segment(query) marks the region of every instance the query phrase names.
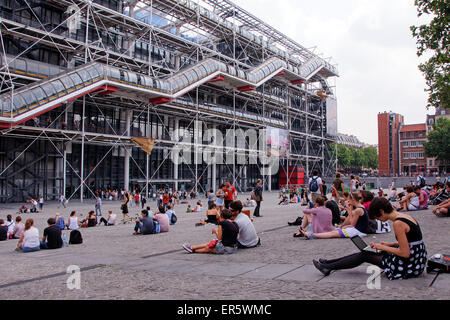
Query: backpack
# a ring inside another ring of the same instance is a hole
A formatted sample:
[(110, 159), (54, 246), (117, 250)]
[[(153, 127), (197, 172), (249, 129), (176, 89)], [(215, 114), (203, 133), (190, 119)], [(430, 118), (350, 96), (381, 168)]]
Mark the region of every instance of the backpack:
[(171, 223), (174, 224), (176, 224), (177, 220), (177, 215), (176, 217), (175, 213), (172, 213), (171, 219)]
[(437, 271), (439, 273), (450, 273), (450, 256), (445, 255), (441, 254), (436, 254), (429, 259), (427, 263), (427, 273), (429, 273), (433, 271)]
[(69, 244), (82, 244), (83, 242), (82, 236), (80, 231), (78, 230), (72, 230), (70, 234)]
[(312, 181), (310, 183), (309, 190), (312, 192), (316, 192), (320, 189), (319, 188), (317, 181), (318, 178), (312, 178)]
[(422, 176), (420, 176), (420, 187), (422, 188), (426, 186), (426, 181), (424, 177)]

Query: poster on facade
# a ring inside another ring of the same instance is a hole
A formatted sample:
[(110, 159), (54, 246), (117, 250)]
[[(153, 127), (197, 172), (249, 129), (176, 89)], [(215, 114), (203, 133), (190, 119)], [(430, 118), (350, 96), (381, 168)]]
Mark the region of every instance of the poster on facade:
[(278, 129), (280, 128), (266, 127), (267, 151), (267, 156), (281, 157), (279, 158), (286, 157), (288, 154), (290, 149), (289, 132), (288, 130)]
[(329, 96), (326, 100), (327, 123), (327, 134), (333, 136), (337, 136), (338, 131), (337, 116), (337, 100)]

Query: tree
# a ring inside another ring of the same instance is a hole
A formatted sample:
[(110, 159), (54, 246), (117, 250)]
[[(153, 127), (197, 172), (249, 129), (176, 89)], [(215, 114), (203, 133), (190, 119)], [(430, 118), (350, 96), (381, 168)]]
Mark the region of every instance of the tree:
[(427, 157), (435, 157), (439, 160), (445, 163), (450, 160), (450, 120), (445, 118), (439, 118), (433, 126), (433, 130), (429, 133), (428, 137), (428, 142), (424, 143), (425, 151)]
[(410, 27), (413, 37), (417, 39), (417, 54), (420, 58), (426, 52), (430, 50), (435, 54), (426, 62), (419, 65), (419, 69), (424, 73), (428, 88), (425, 90), (429, 93), (428, 106), (450, 108), (450, 55), (449, 51), (450, 1), (446, 0), (414, 0), (417, 7), (419, 18), (424, 14), (431, 14), (433, 18), (431, 22), (427, 25), (415, 26)]
[(337, 149), (337, 153), (338, 163), (339, 167), (344, 168), (350, 166), (351, 162), (351, 155), (352, 157), (350, 150), (346, 147), (344, 145), (338, 144)]
[(363, 150), (366, 160), (367, 161), (365, 165), (368, 168), (374, 169), (378, 169), (379, 164), (378, 159), (378, 152), (376, 148), (374, 147), (368, 147), (364, 149)]

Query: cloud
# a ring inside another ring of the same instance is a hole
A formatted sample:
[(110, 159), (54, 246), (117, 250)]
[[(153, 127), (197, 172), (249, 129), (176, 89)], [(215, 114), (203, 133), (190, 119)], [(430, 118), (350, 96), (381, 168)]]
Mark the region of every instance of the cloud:
[(424, 91), (426, 86), (423, 76), (417, 67), (420, 61), (416, 54), (416, 45), (409, 27), (420, 23), (413, 1), (405, 0), (390, 1), (386, 0), (346, 0), (342, 1), (328, 0), (305, 1), (291, 0), (268, 1), (264, 0), (235, 0), (235, 3), (307, 48), (317, 46), (314, 52), (318, 54), (323, 53), (323, 57), (333, 57), (332, 62), (337, 63), (341, 77), (336, 80), (336, 89), (338, 100), (338, 124), (340, 132), (355, 135), (366, 143), (378, 144), (377, 123), (377, 113), (387, 111), (392, 111), (404, 114), (406, 123), (419, 123), (425, 121), (426, 113), (427, 95)]

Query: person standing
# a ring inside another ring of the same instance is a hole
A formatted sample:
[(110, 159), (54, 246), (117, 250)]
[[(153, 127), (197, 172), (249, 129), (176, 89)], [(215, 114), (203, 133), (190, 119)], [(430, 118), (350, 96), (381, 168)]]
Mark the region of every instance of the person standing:
[(253, 192), (256, 203), (256, 207), (254, 211), (254, 217), (262, 217), (260, 214), (260, 207), (261, 203), (263, 200), (262, 192), (263, 192), (262, 184), (262, 180), (260, 179), (259, 178)]
[(44, 201), (43, 196), (40, 196), (39, 199), (39, 210), (42, 211), (43, 209)]
[(60, 205), (57, 207), (60, 208), (61, 204), (65, 209), (66, 207), (66, 200), (63, 194), (62, 193), (59, 199)]
[(323, 193), (323, 183), (321, 178), (320, 178), (317, 170), (313, 170), (313, 177), (309, 179), (309, 191), (311, 194), (311, 201), (316, 204), (317, 199), (322, 197)]
[(98, 216), (102, 216), (101, 209), (102, 201), (100, 197), (100, 196), (97, 195), (96, 198), (95, 211), (95, 215)]
[(332, 185), (332, 189), (334, 194), (333, 196), (334, 196), (336, 202), (339, 203), (339, 199), (342, 198), (342, 195), (344, 191), (344, 184), (341, 178), (341, 174), (339, 173), (336, 174), (336, 178), (334, 181)]
[(236, 200), (236, 196), (237, 192), (234, 186), (231, 185), (230, 181), (226, 181), (225, 186), (225, 194), (226, 192), (225, 199), (225, 208), (229, 209), (230, 204), (234, 201)]

